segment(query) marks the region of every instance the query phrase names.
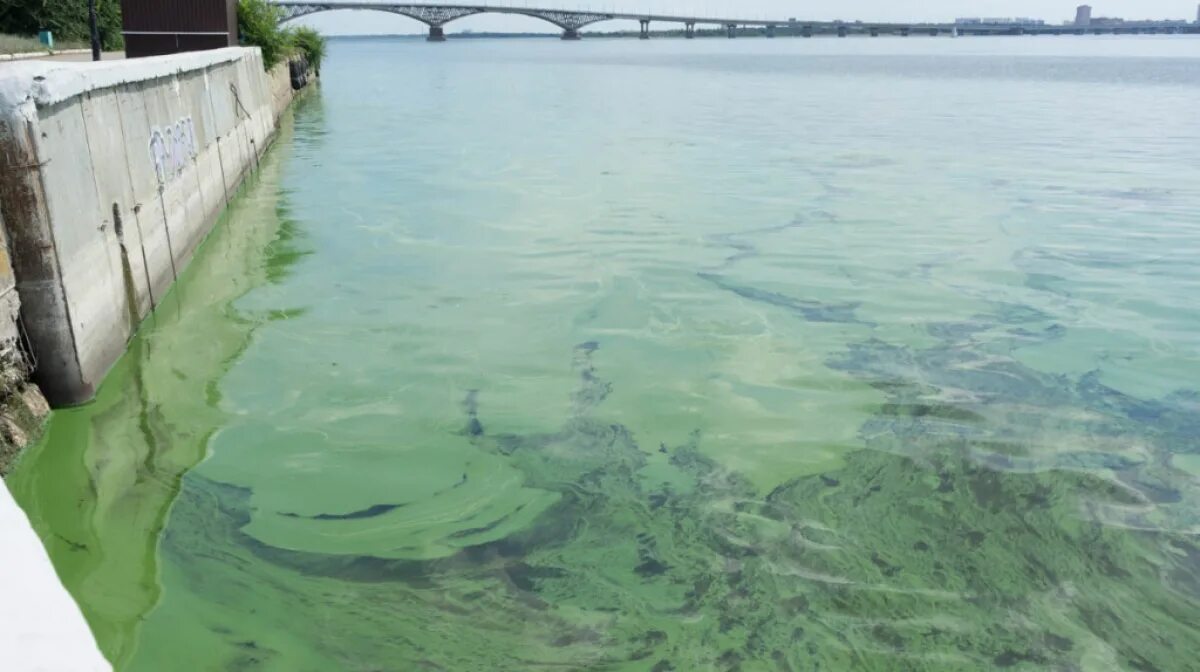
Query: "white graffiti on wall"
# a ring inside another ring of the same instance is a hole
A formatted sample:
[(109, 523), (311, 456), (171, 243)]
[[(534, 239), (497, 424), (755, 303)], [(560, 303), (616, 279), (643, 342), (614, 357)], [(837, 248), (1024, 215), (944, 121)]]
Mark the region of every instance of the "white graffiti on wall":
[(174, 124), (159, 128), (151, 128), (149, 147), (151, 157), (159, 184), (163, 186), (180, 175), (192, 159), (197, 156), (198, 150), (193, 119), (189, 116), (179, 120)]

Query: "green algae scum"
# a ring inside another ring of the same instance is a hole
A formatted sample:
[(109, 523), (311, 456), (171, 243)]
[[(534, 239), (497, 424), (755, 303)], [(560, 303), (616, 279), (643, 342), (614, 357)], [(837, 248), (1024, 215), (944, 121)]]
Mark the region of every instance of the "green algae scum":
[(320, 93), (300, 101), (275, 147), (89, 406), (54, 412), (46, 435), (7, 479), (116, 670), (369, 671), (373, 670), (1199, 670), (1200, 641), (1200, 265), (1199, 62), (1180, 38), (1060, 42), (864, 41), (619, 42), (464, 41), (433, 50), (418, 41), (360, 40), (334, 43)]

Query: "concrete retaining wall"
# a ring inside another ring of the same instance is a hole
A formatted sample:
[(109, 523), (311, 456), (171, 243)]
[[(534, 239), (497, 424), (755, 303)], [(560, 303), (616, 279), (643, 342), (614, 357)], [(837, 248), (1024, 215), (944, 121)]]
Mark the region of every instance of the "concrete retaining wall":
[[(0, 201), (24, 323), (38, 363), (35, 378), (55, 406), (85, 403), (121, 353), (142, 319), (160, 302), (249, 171), (253, 170), (274, 132), (279, 111), (291, 100), (290, 90), (282, 104), (276, 81), (286, 70), (265, 74), (258, 49), (233, 48), (144, 59), (95, 63), (34, 62), (8, 65), (0, 82)], [(4, 319), (0, 313), (0, 342), (4, 337)], [(0, 292), (5, 277), (0, 263)]]

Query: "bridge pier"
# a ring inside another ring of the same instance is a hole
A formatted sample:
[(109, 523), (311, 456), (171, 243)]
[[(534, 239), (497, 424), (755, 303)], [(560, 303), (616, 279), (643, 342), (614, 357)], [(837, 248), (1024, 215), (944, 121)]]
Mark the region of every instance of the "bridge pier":
[(571, 41), (576, 40), (580, 40), (581, 38), (577, 28), (565, 28), (561, 37), (562, 40), (566, 40)]
[(736, 38), (737, 24), (726, 24), (727, 33), (727, 37), (731, 39)]
[(646, 19), (639, 20), (640, 26), (640, 33), (639, 38), (644, 40), (649, 39), (649, 29), (650, 21)]
[(766, 38), (774, 38), (776, 35), (776, 25), (766, 25)]
[(439, 25), (435, 26), (431, 25), (429, 29), (429, 34), (427, 38), (427, 42), (443, 42), (447, 40), (444, 33), (443, 27)]
[(695, 22), (685, 22), (685, 39), (695, 39)]
[(837, 29), (837, 34), (839, 38), (843, 38), (847, 37), (848, 33), (848, 27), (840, 25)]

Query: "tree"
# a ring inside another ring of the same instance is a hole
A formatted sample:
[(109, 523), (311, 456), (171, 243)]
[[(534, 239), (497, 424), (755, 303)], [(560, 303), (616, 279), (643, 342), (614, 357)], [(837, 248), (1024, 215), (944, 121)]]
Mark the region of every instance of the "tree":
[(237, 11), (240, 40), (243, 44), (257, 46), (261, 49), (265, 68), (269, 69), (286, 57), (293, 47), (291, 33), (279, 25), (281, 14), (279, 8), (269, 4), (264, 0), (240, 0)]
[[(58, 40), (90, 42), (90, 33), (88, 11), (88, 0), (0, 0), (0, 33), (23, 35), (33, 35), (43, 30), (50, 30)], [(102, 45), (105, 50), (121, 49), (123, 45), (120, 4), (120, 0), (97, 0), (97, 13)]]

